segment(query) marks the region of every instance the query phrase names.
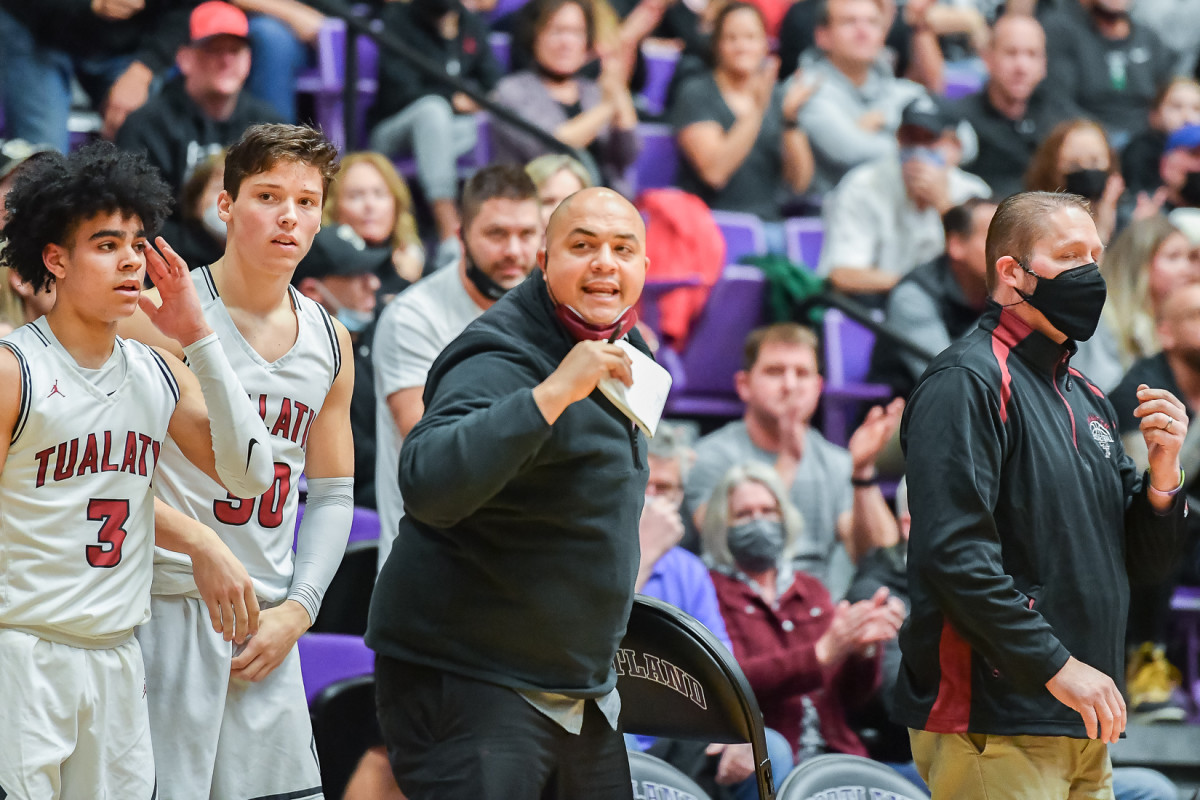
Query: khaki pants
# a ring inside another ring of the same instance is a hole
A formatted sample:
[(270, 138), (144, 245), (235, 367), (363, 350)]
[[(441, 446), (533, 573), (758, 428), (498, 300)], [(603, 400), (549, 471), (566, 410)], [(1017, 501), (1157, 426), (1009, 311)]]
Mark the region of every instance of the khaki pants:
[(910, 729), (912, 752), (917, 769), (930, 788), (933, 799), (1025, 800), (1030, 799), (1113, 800), (1111, 763), (1105, 743), (1095, 740), (1048, 736), (1010, 736), (975, 734), (946, 734)]

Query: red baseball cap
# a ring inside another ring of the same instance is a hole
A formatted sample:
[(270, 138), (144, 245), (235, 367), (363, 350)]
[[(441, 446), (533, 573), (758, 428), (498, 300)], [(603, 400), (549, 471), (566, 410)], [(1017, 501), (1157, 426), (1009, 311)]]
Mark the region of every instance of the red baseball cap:
[(244, 39), (248, 39), (248, 19), (242, 10), (222, 0), (209, 0), (197, 6), (190, 15), (190, 41), (194, 43), (219, 35), (231, 35)]

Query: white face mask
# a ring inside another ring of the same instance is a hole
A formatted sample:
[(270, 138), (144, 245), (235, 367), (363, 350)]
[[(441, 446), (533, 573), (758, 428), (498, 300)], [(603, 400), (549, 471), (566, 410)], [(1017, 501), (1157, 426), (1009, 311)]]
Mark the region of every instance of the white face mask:
[(226, 222), (219, 217), (217, 206), (214, 204), (205, 209), (201, 217), (201, 223), (205, 230), (216, 239), (224, 242), (227, 237), (227, 229)]

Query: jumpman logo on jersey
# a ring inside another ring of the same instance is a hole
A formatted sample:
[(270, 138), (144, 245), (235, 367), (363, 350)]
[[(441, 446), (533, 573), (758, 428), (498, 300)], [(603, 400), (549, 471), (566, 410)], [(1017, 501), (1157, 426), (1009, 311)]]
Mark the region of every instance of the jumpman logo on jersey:
[(47, 398), (54, 396), (56, 394), (65, 397), (65, 394), (59, 389), (57, 380), (55, 380), (54, 384), (51, 391), (47, 396)]

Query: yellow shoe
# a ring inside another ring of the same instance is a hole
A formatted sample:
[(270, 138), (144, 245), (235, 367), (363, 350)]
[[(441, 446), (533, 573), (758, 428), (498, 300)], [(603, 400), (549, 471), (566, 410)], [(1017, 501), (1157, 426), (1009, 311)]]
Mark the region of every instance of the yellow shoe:
[(1127, 690), (1129, 697), (1129, 712), (1143, 722), (1183, 721), (1187, 712), (1174, 701), (1173, 694), (1180, 687), (1182, 679), (1181, 672), (1166, 659), (1164, 649), (1149, 642), (1144, 642), (1130, 660), (1127, 671)]

